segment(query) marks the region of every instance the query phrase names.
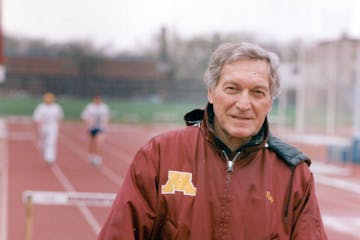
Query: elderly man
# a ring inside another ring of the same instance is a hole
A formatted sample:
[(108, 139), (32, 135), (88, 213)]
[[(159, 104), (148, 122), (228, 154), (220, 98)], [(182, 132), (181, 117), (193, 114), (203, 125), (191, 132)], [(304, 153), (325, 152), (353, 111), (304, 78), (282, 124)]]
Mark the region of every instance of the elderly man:
[(270, 134), (267, 116), (271, 109), (273, 100), (278, 96), (280, 89), (278, 74), (278, 56), (256, 45), (248, 43), (233, 44), (227, 43), (219, 46), (212, 55), (204, 79), (208, 92), (208, 104), (205, 110), (193, 110), (184, 117), (189, 127), (165, 133), (152, 139), (138, 151), (130, 167), (127, 175), (118, 193), (108, 218), (99, 235), (98, 240), (131, 239), (240, 239), (248, 240), (269, 239), (327, 239), (324, 229), (315, 193), (313, 176), (309, 169), (310, 160), (298, 150), (274, 137)]

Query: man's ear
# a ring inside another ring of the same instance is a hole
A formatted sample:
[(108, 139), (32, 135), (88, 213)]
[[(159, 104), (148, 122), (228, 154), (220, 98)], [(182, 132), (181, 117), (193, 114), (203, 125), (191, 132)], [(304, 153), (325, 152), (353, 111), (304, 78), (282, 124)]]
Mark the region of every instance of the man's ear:
[(208, 97), (208, 102), (211, 104), (213, 104), (213, 89), (208, 88), (208, 95), (207, 93)]

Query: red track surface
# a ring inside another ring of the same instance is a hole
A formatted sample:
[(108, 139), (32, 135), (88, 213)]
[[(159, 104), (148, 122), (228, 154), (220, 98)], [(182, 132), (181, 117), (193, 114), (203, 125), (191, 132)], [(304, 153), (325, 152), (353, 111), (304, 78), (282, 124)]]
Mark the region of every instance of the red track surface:
[[(88, 141), (86, 131), (83, 125), (79, 123), (65, 123), (61, 126), (58, 149), (58, 161), (53, 167), (48, 166), (42, 161), (35, 137), (35, 130), (31, 122), (25, 120), (7, 119), (7, 136), (4, 141), (0, 139), (0, 152), (0, 185), (1, 201), (6, 204), (0, 204), (4, 209), (0, 209), (0, 231), (7, 227), (6, 233), (0, 233), (0, 240), (18, 240), (25, 239), (25, 207), (22, 201), (23, 190), (50, 191), (67, 191), (90, 192), (115, 193), (119, 186), (131, 160), (137, 149), (151, 137), (161, 132), (174, 127), (169, 126), (165, 127), (125, 125), (112, 125), (107, 135), (103, 150), (104, 164), (99, 167), (92, 166), (87, 159), (87, 145)], [(334, 240), (351, 240), (360, 239), (360, 175), (360, 167), (351, 165), (343, 166), (326, 161), (326, 147), (319, 145), (307, 145), (295, 143), (313, 159), (313, 170), (317, 183), (316, 188), (329, 239)], [(105, 207), (92, 207), (33, 205), (32, 239), (41, 240), (63, 240), (96, 239), (96, 234), (108, 214), (109, 208)]]

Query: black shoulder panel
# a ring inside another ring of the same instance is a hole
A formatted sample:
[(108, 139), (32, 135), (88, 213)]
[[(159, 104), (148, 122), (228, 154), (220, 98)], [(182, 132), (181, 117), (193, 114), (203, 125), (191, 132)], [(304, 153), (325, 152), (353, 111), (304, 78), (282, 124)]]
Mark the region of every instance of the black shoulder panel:
[(278, 138), (272, 135), (270, 135), (270, 136), (267, 143), (268, 143), (268, 148), (275, 152), (275, 153), (283, 159), (286, 164), (292, 168), (296, 167), (299, 163), (305, 161), (308, 166), (310, 166), (311, 162), (309, 158), (295, 147), (288, 144), (282, 141)]
[(184, 120), (187, 126), (196, 125), (200, 123), (203, 119), (205, 110), (200, 109), (196, 109), (189, 112), (184, 116)]

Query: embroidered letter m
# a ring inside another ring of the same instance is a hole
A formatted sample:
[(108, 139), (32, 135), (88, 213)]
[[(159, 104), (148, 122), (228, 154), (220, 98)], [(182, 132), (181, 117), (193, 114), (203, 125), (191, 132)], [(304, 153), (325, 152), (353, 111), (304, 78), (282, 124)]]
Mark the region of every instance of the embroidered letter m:
[(196, 186), (195, 188), (192, 182), (192, 173), (187, 172), (173, 171), (170, 170), (168, 173), (168, 179), (164, 186), (163, 184), (161, 190), (162, 194), (173, 194), (177, 191), (179, 192), (183, 192), (185, 196), (186, 195), (195, 196), (196, 194)]

